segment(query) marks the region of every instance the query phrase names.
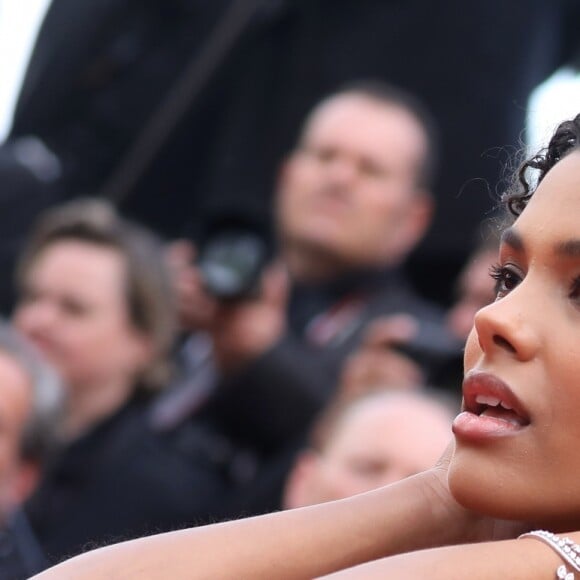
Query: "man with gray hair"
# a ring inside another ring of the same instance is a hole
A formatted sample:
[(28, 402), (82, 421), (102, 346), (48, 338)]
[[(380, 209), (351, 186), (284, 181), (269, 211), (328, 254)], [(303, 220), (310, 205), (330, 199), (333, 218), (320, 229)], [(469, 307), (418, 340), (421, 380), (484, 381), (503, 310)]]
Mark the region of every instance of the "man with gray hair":
[(56, 374), (26, 342), (6, 322), (0, 322), (0, 577), (4, 580), (22, 580), (42, 570), (47, 564), (21, 507), (35, 489), (42, 473), (58, 443), (61, 410), (63, 406), (63, 391), (60, 380)]

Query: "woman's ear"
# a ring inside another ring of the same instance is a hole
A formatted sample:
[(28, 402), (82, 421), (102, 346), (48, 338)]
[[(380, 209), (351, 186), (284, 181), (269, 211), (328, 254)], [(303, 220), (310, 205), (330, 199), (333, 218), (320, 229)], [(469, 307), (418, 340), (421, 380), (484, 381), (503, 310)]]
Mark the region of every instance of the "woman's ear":
[(128, 355), (126, 359), (127, 363), (126, 370), (131, 374), (135, 373), (140, 374), (143, 369), (149, 366), (149, 362), (152, 361), (155, 355), (155, 346), (152, 338), (133, 328), (131, 338), (131, 345), (128, 351)]
[(145, 336), (141, 336), (136, 345), (138, 359), (139, 358), (144, 365), (154, 357), (155, 349), (153, 339)]

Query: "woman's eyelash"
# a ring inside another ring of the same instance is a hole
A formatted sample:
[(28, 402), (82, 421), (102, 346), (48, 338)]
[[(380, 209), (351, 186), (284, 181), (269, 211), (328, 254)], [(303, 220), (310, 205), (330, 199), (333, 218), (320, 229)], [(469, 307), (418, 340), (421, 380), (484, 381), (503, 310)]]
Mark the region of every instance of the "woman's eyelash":
[(502, 279), (505, 272), (505, 268), (499, 264), (498, 263), (496, 264), (492, 264), (489, 269), (489, 274), (491, 278), (497, 281)]
[(490, 276), (495, 280), (495, 293), (499, 296), (512, 290), (520, 282), (518, 275), (510, 268), (499, 264), (495, 264), (490, 267), (489, 272)]
[(495, 286), (496, 292), (500, 284), (505, 281), (506, 277), (510, 274), (509, 270), (504, 266), (498, 263), (490, 266), (489, 271), (489, 276), (496, 281)]
[[(515, 288), (522, 280), (521, 275), (512, 267), (503, 265), (496, 263), (489, 267), (489, 274), (491, 278), (495, 280), (494, 290), (497, 297), (502, 297)], [(580, 274), (572, 279), (569, 292), (569, 297), (577, 301), (580, 300)]]
[(572, 298), (576, 298), (580, 297), (580, 275), (574, 278), (572, 282), (571, 288), (570, 295)]

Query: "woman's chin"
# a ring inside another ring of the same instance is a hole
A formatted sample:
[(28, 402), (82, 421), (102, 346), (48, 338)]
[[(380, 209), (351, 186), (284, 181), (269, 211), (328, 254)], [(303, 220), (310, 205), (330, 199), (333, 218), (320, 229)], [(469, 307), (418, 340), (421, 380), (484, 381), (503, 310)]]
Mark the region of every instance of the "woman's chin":
[(451, 466), (448, 475), (448, 486), (453, 497), (461, 506), (479, 515), (496, 519), (522, 522), (528, 529), (547, 529), (553, 532), (560, 533), (580, 530), (580, 502), (567, 503), (566, 498), (561, 501), (546, 501), (550, 493), (531, 493), (528, 485), (517, 486), (517, 482), (493, 482), (490, 477), (485, 477), (480, 473), (458, 467)]
[(502, 485), (491, 481), (476, 470), (467, 469), (452, 462), (448, 475), (448, 485), (451, 493), (455, 500), (463, 507), (478, 514), (494, 518), (513, 520), (523, 519), (531, 506), (520, 505), (516, 491), (508, 485)]

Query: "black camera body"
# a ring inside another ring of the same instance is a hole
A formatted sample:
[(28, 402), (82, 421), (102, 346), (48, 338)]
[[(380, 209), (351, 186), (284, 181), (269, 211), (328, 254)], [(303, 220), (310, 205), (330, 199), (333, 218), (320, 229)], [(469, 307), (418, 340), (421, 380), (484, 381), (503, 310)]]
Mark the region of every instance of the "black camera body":
[(206, 290), (214, 297), (220, 300), (230, 301), (250, 298), (259, 292), (260, 280), (264, 269), (271, 258), (271, 251), (266, 236), (253, 229), (236, 226), (230, 226), (216, 231), (209, 235), (201, 247), (197, 265), (200, 271)]
[(417, 332), (409, 341), (394, 345), (396, 350), (412, 359), (416, 362), (430, 368), (436, 368), (453, 361), (460, 360), (463, 355), (464, 342), (456, 337), (448, 330), (443, 322), (437, 322), (423, 319), (418, 321), (419, 327)]

